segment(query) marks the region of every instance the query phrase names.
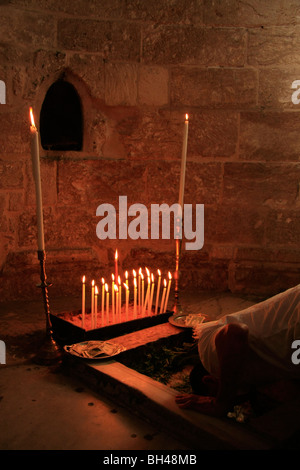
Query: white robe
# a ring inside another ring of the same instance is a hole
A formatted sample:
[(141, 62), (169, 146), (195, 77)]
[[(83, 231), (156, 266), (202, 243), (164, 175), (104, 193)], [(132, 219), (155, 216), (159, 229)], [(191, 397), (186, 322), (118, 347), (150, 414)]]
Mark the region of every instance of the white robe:
[(251, 382), (252, 373), (255, 367), (253, 358), (256, 358), (256, 365), (259, 361), (260, 375), (266, 376), (278, 373), (278, 377), (300, 378), (300, 365), (294, 364), (291, 358), (293, 353), (292, 344), (294, 340), (300, 340), (300, 283), (299, 285), (236, 313), (225, 315), (218, 320), (205, 323), (198, 326), (195, 332), (199, 337), (198, 344), (200, 360), (207, 371), (215, 377), (219, 378), (219, 363), (215, 343), (215, 336), (224, 325), (233, 322), (247, 325), (249, 332), (249, 348), (256, 354), (243, 366), (243, 381)]

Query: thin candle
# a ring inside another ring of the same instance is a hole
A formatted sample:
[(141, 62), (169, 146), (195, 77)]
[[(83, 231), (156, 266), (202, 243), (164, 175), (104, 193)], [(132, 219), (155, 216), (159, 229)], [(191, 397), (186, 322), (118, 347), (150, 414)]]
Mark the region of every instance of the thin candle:
[(154, 282), (154, 276), (152, 272), (151, 275), (151, 291), (149, 304), (148, 309), (148, 315), (150, 315), (152, 311), (152, 306), (154, 290), (155, 283)]
[(129, 297), (129, 287), (125, 282), (124, 284), (126, 295), (126, 311), (125, 309), (126, 317), (126, 321), (128, 321), (128, 313)]
[(125, 274), (125, 280), (126, 278), (125, 282), (128, 287), (129, 287), (128, 276), (128, 272), (126, 269)]
[(144, 305), (144, 277), (142, 272), (141, 274), (141, 313), (143, 313)]
[(120, 276), (118, 276), (118, 280), (119, 294), (119, 321), (121, 321), (121, 316), (122, 300), (122, 293), (121, 280)]
[(98, 288), (99, 287), (95, 286), (95, 296), (94, 313), (94, 328), (97, 328), (97, 320), (98, 306), (97, 308), (98, 304)]
[(82, 279), (82, 327), (84, 330), (85, 326), (85, 274)]
[(158, 283), (156, 297), (155, 311), (155, 315), (157, 314), (158, 308), (158, 304), (160, 291), (161, 279), (161, 272), (158, 268), (157, 272), (158, 270)]
[(105, 282), (104, 278), (101, 279), (102, 285), (102, 297), (101, 301), (102, 299), (101, 312), (101, 324), (103, 327), (104, 323), (104, 307), (105, 291), (104, 293), (105, 289)]
[(169, 297), (170, 289), (172, 280), (172, 276), (170, 272), (168, 274), (169, 279), (167, 291), (165, 303), (164, 308), (165, 313), (167, 310), (168, 301)]
[(140, 267), (138, 277), (138, 312), (140, 315), (141, 309), (141, 277), (142, 271)]
[(112, 275), (112, 286), (111, 290), (112, 294), (112, 315), (113, 321), (114, 323), (115, 313), (115, 284), (114, 280), (115, 278), (113, 273)]
[(145, 315), (147, 308), (147, 307), (149, 300), (150, 292), (151, 280), (149, 275), (147, 279), (148, 280), (147, 289), (144, 303), (143, 308), (143, 316)]
[(118, 320), (119, 310), (119, 289), (117, 285), (115, 285), (116, 299), (116, 320)]
[(94, 308), (94, 300), (95, 286), (95, 282), (96, 281), (92, 280), (91, 297), (91, 327), (93, 327)]
[(163, 313), (164, 302), (166, 293), (166, 289), (167, 283), (166, 279), (164, 279), (164, 285), (162, 297), (160, 308), (160, 313)]
[(105, 283), (106, 299), (106, 323), (108, 326), (109, 322), (109, 294), (108, 287), (107, 283)]
[(137, 281), (135, 276), (134, 279), (134, 310), (133, 315), (134, 313), (134, 318), (136, 318), (137, 310)]
[(41, 180), (40, 171), (40, 167), (39, 144), (39, 135), (36, 127), (32, 108), (30, 108), (30, 118), (31, 124), (30, 128), (31, 138), (31, 146), (32, 168), (35, 185), (36, 193), (36, 210), (37, 220), (38, 242), (38, 250), (43, 252), (45, 248), (44, 239), (43, 214), (42, 197)]
[(181, 205), (181, 209), (183, 209), (184, 193), (185, 180), (186, 164), (187, 149), (188, 137), (188, 131), (189, 121), (188, 114), (186, 114), (185, 117), (184, 131), (183, 142), (182, 150), (181, 169), (180, 178), (179, 199), (179, 204)]

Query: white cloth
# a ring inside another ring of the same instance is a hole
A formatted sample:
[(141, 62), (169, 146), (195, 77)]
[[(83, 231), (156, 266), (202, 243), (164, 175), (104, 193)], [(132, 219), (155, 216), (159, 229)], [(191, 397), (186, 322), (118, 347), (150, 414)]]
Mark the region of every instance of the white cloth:
[(198, 346), (200, 359), (203, 365), (208, 372), (216, 377), (219, 377), (219, 365), (215, 343), (215, 337), (219, 330), (227, 324), (233, 322), (242, 323), (248, 326), (249, 332), (249, 347), (267, 364), (271, 365), (286, 375), (287, 374), (292, 378), (300, 378), (300, 365), (293, 364), (291, 357), (293, 352), (292, 347), (292, 342), (296, 339), (300, 339), (300, 283), (299, 285), (236, 313), (225, 315), (218, 320), (200, 324), (195, 334), (199, 335)]

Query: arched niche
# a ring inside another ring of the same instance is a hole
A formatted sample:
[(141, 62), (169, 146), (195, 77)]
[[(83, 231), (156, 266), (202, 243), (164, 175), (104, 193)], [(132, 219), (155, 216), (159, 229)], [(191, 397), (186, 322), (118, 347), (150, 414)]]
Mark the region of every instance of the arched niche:
[(78, 151), (82, 150), (83, 140), (83, 121), (81, 101), (79, 96), (74, 86), (66, 80), (59, 79), (50, 86), (47, 92), (41, 108), (40, 117), (40, 131), (42, 148), (46, 150), (74, 151)]

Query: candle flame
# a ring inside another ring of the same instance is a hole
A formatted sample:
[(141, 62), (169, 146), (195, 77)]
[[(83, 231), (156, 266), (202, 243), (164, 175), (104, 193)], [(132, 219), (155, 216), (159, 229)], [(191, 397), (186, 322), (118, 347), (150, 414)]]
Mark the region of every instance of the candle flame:
[(154, 281), (154, 277), (153, 273), (151, 273), (151, 278), (153, 284)]
[(158, 271), (158, 275), (161, 276), (161, 272), (159, 268), (157, 271)]
[(164, 279), (164, 287), (166, 287), (167, 283), (166, 279)]
[(108, 286), (106, 282), (105, 284), (105, 289), (107, 293), (108, 291)]
[(116, 248), (115, 255), (115, 260), (118, 260), (118, 252)]
[(136, 272), (133, 268), (133, 276), (136, 277)]
[(117, 293), (119, 291), (118, 287), (115, 283), (114, 288), (114, 289)]
[(150, 273), (149, 269), (146, 267), (145, 269), (147, 273), (148, 278), (150, 274)]
[(121, 285), (121, 279), (119, 275), (118, 278), (118, 284)]
[(85, 283), (85, 278), (86, 280), (85, 276), (85, 274), (82, 278), (82, 283)]
[(140, 274), (142, 279), (144, 279), (144, 276), (141, 272)]
[(170, 272), (168, 272), (169, 279), (171, 280), (172, 278), (172, 276)]
[(142, 272), (142, 268), (139, 268), (139, 274), (140, 276)]
[(92, 286), (96, 285), (95, 284), (95, 281), (93, 279), (92, 281)]
[(128, 271), (125, 271), (125, 278), (128, 279)]
[(95, 286), (95, 295), (98, 295), (98, 288), (99, 287)]
[(101, 281), (104, 286), (105, 283), (105, 279), (102, 277)]
[(137, 288), (137, 281), (135, 277), (134, 280), (134, 287)]
[(31, 126), (36, 128), (34, 117), (32, 107), (30, 107), (29, 114), (30, 114), (30, 118)]
[(114, 274), (112, 274), (112, 281), (114, 281)]
[(189, 117), (187, 113), (185, 116), (185, 120), (188, 121), (189, 119)]
[(123, 283), (124, 287), (128, 290), (129, 290), (129, 288), (126, 283)]

